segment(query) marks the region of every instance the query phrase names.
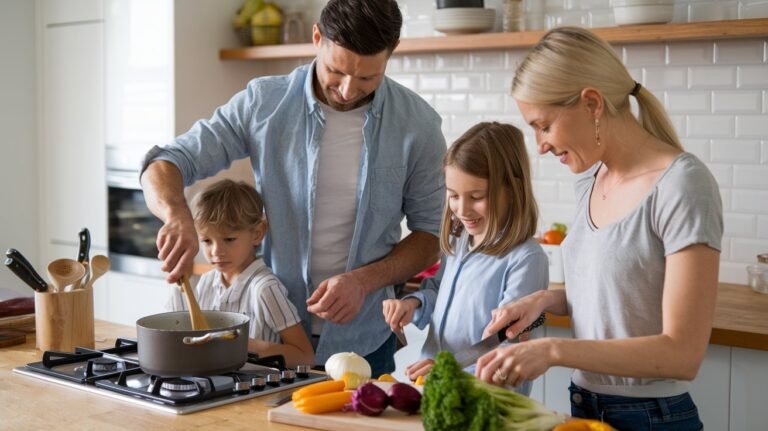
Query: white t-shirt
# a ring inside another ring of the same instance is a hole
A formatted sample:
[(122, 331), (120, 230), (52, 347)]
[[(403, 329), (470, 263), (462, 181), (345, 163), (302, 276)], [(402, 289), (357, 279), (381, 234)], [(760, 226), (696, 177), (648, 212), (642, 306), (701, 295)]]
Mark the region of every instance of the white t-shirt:
[[(195, 294), (201, 310), (216, 310), (242, 313), (250, 317), (249, 337), (273, 343), (282, 343), (279, 332), (297, 324), (301, 321), (294, 304), (288, 299), (286, 289), (261, 258), (258, 258), (233, 280), (229, 288), (223, 284), (222, 274), (216, 269), (203, 274), (195, 289)], [(167, 308), (176, 311), (187, 310), (186, 303), (181, 292), (177, 288), (172, 295)]]
[[(316, 190), (315, 190), (311, 245), (310, 274), (313, 288), (317, 287), (322, 281), (346, 271), (347, 263), (355, 224), (357, 204), (357, 192), (363, 137), (363, 125), (368, 104), (347, 112), (339, 112), (322, 103), (325, 120), (325, 129), (319, 148)], [(312, 332), (319, 335), (322, 329), (323, 320), (312, 315)]]

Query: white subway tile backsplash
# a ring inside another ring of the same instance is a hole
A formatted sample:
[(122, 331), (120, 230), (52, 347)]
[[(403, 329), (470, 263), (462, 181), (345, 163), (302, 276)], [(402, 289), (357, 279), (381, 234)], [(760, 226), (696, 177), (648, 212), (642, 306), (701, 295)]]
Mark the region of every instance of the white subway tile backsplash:
[(756, 216), (751, 214), (724, 213), (724, 235), (731, 236), (754, 237), (757, 231)]
[[(543, 180), (533, 180), (532, 183), (535, 199), (539, 202), (558, 201), (558, 187), (559, 183), (557, 181)], [(571, 193), (573, 190), (571, 187)]]
[(768, 239), (768, 215), (757, 215), (757, 232), (756, 237), (763, 239)]
[(761, 90), (737, 90), (733, 91), (721, 90), (713, 91), (712, 105), (714, 113), (757, 113), (761, 112), (763, 95)]
[(687, 123), (688, 137), (712, 138), (717, 137), (727, 138), (734, 135), (734, 116), (726, 115), (689, 115)]
[(402, 71), (402, 63), (403, 61), (402, 56), (395, 55), (391, 56), (387, 64), (386, 71), (387, 75), (400, 72)]
[(763, 141), (761, 144), (761, 155), (760, 162), (764, 164), (768, 164), (768, 141)]
[(713, 66), (709, 67), (703, 66), (699, 66), (689, 68), (688, 78), (689, 82), (689, 88), (696, 89), (703, 89), (736, 88), (736, 82), (737, 72), (735, 67), (731, 66)]
[(487, 89), (486, 84), (486, 74), (482, 73), (453, 73), (451, 76), (451, 90), (460, 92), (469, 91), (484, 91)]
[(734, 189), (732, 192), (732, 210), (740, 212), (755, 213), (768, 214), (768, 189), (758, 190), (746, 190)]
[(734, 177), (733, 186), (741, 188), (763, 188), (768, 186), (768, 166), (764, 165), (734, 165)]
[(662, 89), (684, 89), (688, 87), (688, 69), (685, 67), (644, 67), (644, 77), (642, 82), (647, 88)]
[(743, 262), (754, 263), (756, 262), (756, 256), (761, 253), (765, 253), (768, 248), (768, 240), (758, 239), (733, 238), (731, 242), (731, 260)]
[(768, 137), (768, 117), (764, 115), (738, 115), (736, 118), (736, 137), (745, 137), (764, 138)]
[(686, 113), (708, 113), (712, 112), (711, 96), (711, 92), (707, 91), (667, 91), (665, 94), (665, 105), (669, 113), (675, 113), (679, 114)]
[(667, 64), (674, 65), (708, 65), (713, 63), (714, 55), (714, 45), (710, 42), (680, 42), (667, 45)]
[(739, 12), (739, 18), (743, 19), (768, 17), (768, 2), (760, 2), (753, 4), (744, 4), (740, 5)]
[(550, 154), (546, 154), (539, 158), (539, 166), (541, 178), (572, 181), (574, 180), (573, 175), (570, 171), (567, 166), (560, 163), (559, 159)]
[(478, 115), (468, 115), (451, 115), (451, 126), (450, 130), (452, 135), (459, 136), (466, 132), (469, 129), (482, 121), (482, 117)]
[(706, 165), (710, 170), (717, 182), (720, 188), (729, 187), (732, 185), (733, 171), (733, 166), (728, 164), (717, 164), (711, 163)]
[(438, 112), (443, 114), (450, 113), (465, 113), (467, 110), (467, 94), (437, 94), (435, 97), (435, 108)]
[(760, 157), (760, 142), (756, 140), (715, 139), (712, 143), (711, 161), (718, 163), (759, 163)]
[(573, 181), (559, 181), (558, 184), (558, 201), (561, 203), (566, 203), (570, 202), (575, 204), (576, 200)]
[(732, 193), (730, 189), (728, 189), (720, 188), (720, 192), (723, 210), (724, 211), (729, 211), (733, 209), (732, 198)]
[(428, 104), (434, 108), (434, 94), (431, 94), (428, 93), (424, 94), (419, 94), (420, 97), (425, 100)]
[(441, 92), (451, 90), (451, 76), (448, 74), (428, 74), (424, 73), (419, 75), (418, 86), (419, 91), (424, 91)]
[(506, 69), (506, 54), (502, 51), (489, 51), (487, 52), (474, 52), (470, 54), (470, 68), (473, 70), (483, 70)]
[(764, 58), (764, 41), (761, 39), (753, 39), (751, 40), (727, 41), (719, 41), (715, 43), (715, 64), (758, 64), (763, 62)]
[(697, 157), (703, 162), (706, 163), (710, 161), (716, 161), (711, 158), (711, 144), (710, 140), (704, 139), (681, 139), (681, 142), (685, 150), (693, 154)]
[(719, 0), (706, 2), (698, 1), (690, 4), (689, 13), (689, 22), (724, 20), (736, 19), (738, 12), (738, 1), (731, 1)]
[(672, 114), (668, 116), (674, 128), (677, 133), (679, 138), (684, 138), (688, 136), (687, 116), (683, 115), (676, 115)]
[(666, 62), (666, 53), (664, 45), (655, 43), (653, 44), (648, 44), (628, 45), (623, 47), (623, 60), (626, 66), (649, 66), (664, 65)]
[(486, 74), (487, 80), (487, 89), (492, 92), (500, 92), (506, 94), (511, 94), (511, 89), (512, 81), (514, 76), (511, 72), (503, 71), (497, 71), (493, 72), (489, 72)]
[(768, 88), (768, 65), (750, 65), (746, 66), (738, 66), (738, 84), (739, 88), (749, 88), (764, 89)]
[(468, 67), (468, 56), (464, 53), (459, 53), (457, 54), (436, 54), (435, 59), (436, 69), (440, 71), (466, 71)]
[(505, 104), (504, 95), (497, 93), (490, 93), (486, 94), (469, 94), (468, 108), (470, 112), (489, 113), (503, 113)]
[(402, 85), (412, 90), (416, 91), (418, 90), (417, 83), (418, 79), (418, 75), (414, 74), (407, 74), (393, 73), (388, 75), (392, 79)]
[(406, 55), (402, 57), (402, 70), (408, 72), (420, 72), (431, 71), (435, 70), (435, 57), (432, 55)]

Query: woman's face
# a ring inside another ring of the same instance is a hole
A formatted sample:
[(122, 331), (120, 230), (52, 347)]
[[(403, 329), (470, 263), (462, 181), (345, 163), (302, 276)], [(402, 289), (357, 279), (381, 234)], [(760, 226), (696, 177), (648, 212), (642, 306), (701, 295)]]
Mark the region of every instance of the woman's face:
[(585, 171), (599, 160), (599, 147), (596, 143), (594, 117), (586, 107), (582, 101), (566, 107), (530, 104), (516, 101), (525, 121), (534, 128), (539, 154), (550, 152), (560, 159), (561, 163), (567, 165), (572, 172), (577, 173)]
[(465, 172), (454, 166), (445, 166), (445, 176), (447, 199), (450, 210), (460, 221), (469, 234), (473, 236), (473, 244), (481, 244), (488, 230), (489, 201), (488, 196), (488, 180), (476, 177)]

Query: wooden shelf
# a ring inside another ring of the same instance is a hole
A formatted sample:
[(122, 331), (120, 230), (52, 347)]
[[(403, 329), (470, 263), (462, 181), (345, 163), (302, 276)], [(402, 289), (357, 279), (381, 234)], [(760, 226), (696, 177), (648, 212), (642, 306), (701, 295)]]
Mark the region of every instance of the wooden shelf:
[[(591, 29), (597, 34), (609, 42), (624, 44), (657, 42), (745, 38), (768, 36), (768, 18), (669, 24), (637, 25)], [(493, 33), (402, 39), (394, 54), (428, 53), (509, 49), (531, 47), (544, 35), (545, 31), (531, 31), (529, 32)], [(260, 60), (301, 58), (314, 57), (315, 51), (312, 44), (275, 45), (228, 49), (220, 49), (219, 58), (223, 60)]]

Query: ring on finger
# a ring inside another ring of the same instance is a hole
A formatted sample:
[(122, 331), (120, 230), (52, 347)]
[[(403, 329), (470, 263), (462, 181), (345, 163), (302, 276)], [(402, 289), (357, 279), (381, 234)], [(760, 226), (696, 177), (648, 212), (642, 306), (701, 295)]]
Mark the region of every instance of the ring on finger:
[(497, 368), (495, 372), (494, 373), (494, 379), (500, 382), (506, 382), (507, 378), (508, 378), (507, 374), (501, 371), (501, 368)]

